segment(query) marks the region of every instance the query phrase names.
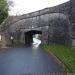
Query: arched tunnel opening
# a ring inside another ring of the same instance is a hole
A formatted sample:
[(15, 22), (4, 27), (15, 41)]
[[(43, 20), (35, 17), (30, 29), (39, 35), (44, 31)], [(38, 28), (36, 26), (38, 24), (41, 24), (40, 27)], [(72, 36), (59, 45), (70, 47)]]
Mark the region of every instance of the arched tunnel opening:
[[(41, 36), (42, 32), (37, 30), (30, 30), (32, 31), (25, 32), (25, 45), (30, 45), (39, 43), (39, 39), (41, 41)], [(36, 41), (38, 42), (35, 42)], [(41, 43), (42, 42), (40, 42), (40, 43)]]

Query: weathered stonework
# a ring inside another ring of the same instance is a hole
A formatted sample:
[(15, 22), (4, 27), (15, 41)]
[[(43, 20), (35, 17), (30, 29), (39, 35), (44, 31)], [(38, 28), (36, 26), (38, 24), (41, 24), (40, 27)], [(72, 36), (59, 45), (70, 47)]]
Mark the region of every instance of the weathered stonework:
[(17, 35), (16, 31), (18, 30), (22, 33), (21, 34), (19, 38), (21, 43), (25, 43), (25, 38), (24, 40), (25, 35), (24, 33), (34, 30), (43, 32), (42, 33), (41, 40), (42, 40), (42, 44), (58, 43), (61, 44), (71, 44), (71, 27), (70, 22), (68, 17), (70, 17), (68, 16), (72, 14), (70, 12), (73, 10), (70, 10), (71, 6), (70, 4), (72, 3), (70, 1), (65, 3), (54, 7), (48, 8), (34, 12), (27, 14), (21, 16), (9, 17), (4, 21), (0, 27), (0, 31), (4, 32), (7, 37), (6, 40), (7, 38), (7, 43), (10, 44), (11, 44), (10, 39), (11, 35), (10, 34), (16, 33), (16, 37)]
[(0, 33), (1, 38), (0, 41), (0, 48), (2, 48), (6, 47), (5, 35), (2, 33)]
[(75, 0), (70, 0), (70, 9), (71, 7), (70, 11), (72, 12), (70, 12), (73, 17), (75, 17)]

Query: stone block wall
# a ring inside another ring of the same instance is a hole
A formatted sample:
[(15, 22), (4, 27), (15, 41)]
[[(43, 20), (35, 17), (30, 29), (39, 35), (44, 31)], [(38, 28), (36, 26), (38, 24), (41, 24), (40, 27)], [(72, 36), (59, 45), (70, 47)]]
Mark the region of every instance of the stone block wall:
[[(49, 43), (47, 44), (52, 43), (59, 43), (70, 44), (71, 42), (71, 35), (70, 37), (71, 33), (70, 31), (71, 26), (70, 23), (69, 18), (68, 18), (71, 13), (69, 13), (73, 11), (73, 14), (74, 14), (73, 8), (74, 10), (73, 1), (75, 0), (72, 0), (70, 1), (57, 6), (48, 8), (34, 12), (22, 15), (23, 16), (8, 17), (7, 20), (4, 21), (0, 27), (0, 30), (6, 32), (8, 32), (8, 36), (9, 34), (8, 38), (10, 36), (9, 32), (11, 33), (15, 32), (13, 33), (16, 33), (16, 30), (20, 30), (21, 31), (26, 32), (30, 30), (40, 30), (40, 28), (42, 32), (42, 36), (41, 40), (42, 38), (42, 43)], [(70, 10), (71, 6), (71, 2), (73, 4), (72, 7), (72, 10)], [(24, 40), (20, 41), (23, 42), (23, 41)], [(10, 41), (9, 39), (8, 41)]]

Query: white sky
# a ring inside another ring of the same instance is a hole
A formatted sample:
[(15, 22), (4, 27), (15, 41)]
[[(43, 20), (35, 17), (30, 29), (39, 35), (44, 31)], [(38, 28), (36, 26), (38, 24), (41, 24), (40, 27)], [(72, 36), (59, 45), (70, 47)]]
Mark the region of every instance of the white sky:
[(9, 15), (20, 15), (28, 13), (39, 10), (49, 7), (55, 6), (66, 2), (70, 0), (12, 0), (14, 3), (14, 7), (13, 8), (11, 7), (10, 6), (11, 10), (10, 12), (9, 10)]

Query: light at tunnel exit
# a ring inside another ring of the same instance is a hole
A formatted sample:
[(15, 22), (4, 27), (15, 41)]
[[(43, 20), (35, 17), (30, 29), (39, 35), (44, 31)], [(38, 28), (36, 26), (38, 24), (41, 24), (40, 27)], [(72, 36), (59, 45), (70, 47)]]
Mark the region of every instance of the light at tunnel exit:
[(34, 49), (38, 48), (41, 43), (40, 37), (42, 36), (39, 34), (35, 34), (33, 37), (33, 41), (32, 45)]
[(41, 40), (37, 39), (38, 38), (33, 38), (33, 44), (37, 44), (40, 45), (41, 44)]
[(36, 34), (34, 35), (33, 36), (33, 45), (40, 45), (41, 44), (41, 40), (40, 39), (41, 35), (40, 34)]
[(33, 42), (32, 45), (33, 49), (37, 50), (35, 49), (38, 48), (41, 43), (41, 42), (42, 41), (37, 38), (33, 38)]

